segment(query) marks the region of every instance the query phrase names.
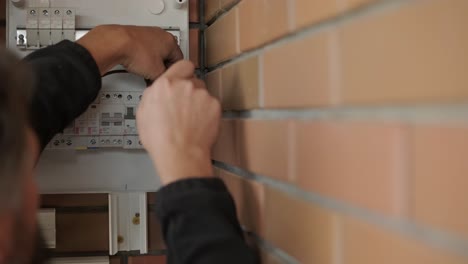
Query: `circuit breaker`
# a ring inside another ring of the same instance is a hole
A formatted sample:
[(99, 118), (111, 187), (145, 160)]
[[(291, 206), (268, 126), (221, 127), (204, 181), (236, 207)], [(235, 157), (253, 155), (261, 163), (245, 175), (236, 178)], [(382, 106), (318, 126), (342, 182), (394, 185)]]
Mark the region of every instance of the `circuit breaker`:
[[(142, 78), (123, 71), (115, 71), (116, 73), (103, 77), (102, 88), (99, 95), (84, 114), (79, 117), (60, 134), (55, 136), (42, 155), (38, 168), (40, 188), (42, 192), (52, 193), (57, 192), (68, 192), (147, 191), (154, 190), (159, 186), (152, 163), (143, 149), (139, 138), (136, 123), (136, 111), (146, 85)], [(159, 26), (174, 35), (186, 58), (188, 58), (189, 42), (188, 0), (7, 0), (8, 17), (7, 22), (7, 45), (21, 56), (64, 40), (76, 41), (97, 25), (114, 24), (150, 26)]]

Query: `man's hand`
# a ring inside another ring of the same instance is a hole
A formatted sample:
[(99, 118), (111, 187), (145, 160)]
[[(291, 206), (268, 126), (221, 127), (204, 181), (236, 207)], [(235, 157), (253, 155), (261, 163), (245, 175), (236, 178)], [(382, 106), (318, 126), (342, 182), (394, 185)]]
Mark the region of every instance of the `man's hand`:
[(90, 52), (97, 63), (102, 76), (103, 75), (117, 65), (121, 64), (129, 71), (148, 79), (154, 80), (158, 77), (171, 65), (178, 61), (183, 59), (183, 55), (173, 35), (160, 28), (154, 27), (124, 26), (122, 25), (103, 25), (95, 28), (76, 42), (83, 46)]
[(143, 145), (149, 153), (155, 165), (164, 184), (191, 177), (206, 177), (213, 176), (210, 153), (218, 134), (221, 111), (219, 102), (208, 94), (204, 82), (194, 77), (194, 67), (191, 62), (183, 61), (175, 64), (150, 87), (145, 91), (137, 113), (137, 120), (138, 128)]

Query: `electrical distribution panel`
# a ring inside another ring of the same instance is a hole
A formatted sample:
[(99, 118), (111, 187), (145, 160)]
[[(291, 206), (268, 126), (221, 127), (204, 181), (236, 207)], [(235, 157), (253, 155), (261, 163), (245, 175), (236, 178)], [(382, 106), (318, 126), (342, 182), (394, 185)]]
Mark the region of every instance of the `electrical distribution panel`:
[[(143, 148), (138, 136), (136, 121), (136, 111), (146, 84), (142, 78), (126, 73), (120, 73), (116, 76), (110, 75), (103, 78), (104, 87), (94, 103), (90, 105), (87, 111), (79, 117), (62, 133), (53, 138), (47, 147), (48, 150), (69, 149), (74, 149), (79, 151), (92, 150), (103, 148), (141, 149)], [(113, 84), (112, 87), (107, 87), (109, 82)], [(116, 81), (111, 81), (113, 77)]]
[[(56, 136), (48, 145), (42, 156), (38, 168), (39, 172), (39, 184), (42, 192), (48, 192), (127, 191), (145, 191), (154, 190), (159, 186), (152, 163), (143, 149), (139, 139), (136, 123), (136, 111), (146, 85), (143, 78), (123, 72), (103, 77), (102, 88), (94, 103), (62, 133)], [(65, 40), (76, 41), (96, 26), (106, 24), (117, 24), (161, 27), (175, 36), (186, 58), (188, 58), (189, 42), (188, 0), (8, 0), (7, 39), (8, 46), (23, 57), (34, 51)]]

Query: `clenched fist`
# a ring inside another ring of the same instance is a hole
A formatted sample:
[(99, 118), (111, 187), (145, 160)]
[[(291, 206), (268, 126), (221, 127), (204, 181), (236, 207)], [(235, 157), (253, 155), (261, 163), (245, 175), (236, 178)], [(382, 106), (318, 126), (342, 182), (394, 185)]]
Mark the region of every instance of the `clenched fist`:
[(139, 75), (147, 79), (155, 80), (158, 77), (170, 66), (176, 62), (183, 59), (183, 55), (174, 36), (162, 29), (157, 27), (128, 26), (124, 25), (102, 25), (95, 28), (76, 42), (84, 47), (91, 53), (97, 64), (102, 75), (117, 65), (123, 65), (128, 71)]
[(142, 142), (152, 159), (164, 184), (191, 177), (206, 177), (213, 176), (210, 153), (218, 134), (221, 111), (219, 102), (208, 94), (204, 82), (194, 77), (194, 67), (191, 62), (181, 61), (172, 66), (150, 87), (145, 91), (137, 113), (137, 125)]

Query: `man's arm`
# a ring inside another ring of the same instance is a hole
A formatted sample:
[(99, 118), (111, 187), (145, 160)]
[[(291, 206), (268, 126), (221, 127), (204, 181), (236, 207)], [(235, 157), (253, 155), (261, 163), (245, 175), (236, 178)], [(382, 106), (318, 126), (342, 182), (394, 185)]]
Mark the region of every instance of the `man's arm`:
[(234, 201), (222, 181), (216, 178), (208, 178), (198, 179), (194, 178), (175, 182), (161, 189), (156, 196), (157, 214), (161, 222), (163, 233), (168, 249), (168, 264), (183, 264), (187, 263), (200, 264), (214, 264), (218, 263), (233, 264), (247, 264), (256, 263), (255, 256), (244, 240), (243, 233), (237, 219)]
[(54, 135), (62, 131), (67, 126), (77, 117), (87, 109), (88, 105), (94, 101), (101, 86), (101, 79), (98, 67), (90, 53), (82, 46), (67, 40), (56, 45), (35, 52), (24, 59), (32, 65), (36, 78), (36, 87), (32, 100), (30, 112), (32, 125), (40, 141), (41, 148), (42, 150)]
[(241, 263), (245, 264), (256, 263), (254, 255), (244, 240), (242, 231), (237, 219), (234, 202), (222, 181), (214, 177), (210, 157), (210, 150), (217, 137), (221, 112), (219, 102), (209, 95), (203, 82), (195, 78), (193, 64), (186, 62), (178, 62), (145, 91), (137, 113), (137, 122), (141, 140), (151, 157), (165, 186), (156, 195), (157, 214), (162, 224), (163, 232), (169, 253), (168, 264), (182, 264), (191, 263), (196, 264)]
[(96, 27), (75, 43), (64, 41), (56, 45), (35, 52), (24, 58), (33, 68), (36, 75), (36, 88), (31, 105), (31, 122), (43, 149), (53, 136), (61, 131), (86, 110), (89, 105), (95, 100), (101, 86), (101, 76), (117, 65), (122, 64), (129, 71), (151, 79), (155, 79), (166, 70), (166, 65), (171, 64), (183, 58), (182, 53), (172, 35), (159, 28), (110, 25)]

